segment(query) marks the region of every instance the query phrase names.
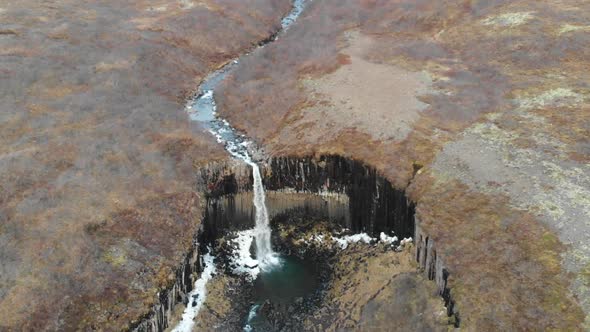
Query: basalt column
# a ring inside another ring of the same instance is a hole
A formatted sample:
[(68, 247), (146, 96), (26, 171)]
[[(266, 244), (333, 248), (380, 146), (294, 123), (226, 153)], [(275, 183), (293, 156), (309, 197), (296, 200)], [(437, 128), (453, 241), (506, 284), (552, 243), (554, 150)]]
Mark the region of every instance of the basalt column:
[(298, 192), (303, 192), (320, 194), (324, 193), (337, 193), (347, 195), (349, 202), (350, 224), (346, 226), (355, 232), (366, 232), (373, 236), (378, 236), (380, 232), (388, 232), (392, 231), (399, 237), (414, 237), (414, 205), (408, 201), (403, 190), (396, 189), (373, 168), (356, 161), (337, 156), (323, 156), (318, 159), (310, 158), (293, 158), (283, 157), (271, 159), (265, 171), (265, 187), (269, 190), (278, 190), (290, 188)]

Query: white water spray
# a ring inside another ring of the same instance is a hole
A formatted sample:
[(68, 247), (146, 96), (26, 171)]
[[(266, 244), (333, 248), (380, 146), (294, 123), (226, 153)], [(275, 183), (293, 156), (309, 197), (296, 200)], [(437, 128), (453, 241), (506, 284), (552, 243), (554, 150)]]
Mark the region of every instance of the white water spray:
[(265, 193), (259, 168), (257, 164), (251, 161), (246, 162), (252, 167), (253, 173), (253, 181), (254, 203), (256, 211), (255, 224), (256, 252), (261, 269), (264, 270), (271, 268), (280, 262), (278, 255), (272, 250), (271, 237), (271, 231), (269, 221), (268, 212), (265, 201)]
[[(271, 242), (271, 232), (265, 200), (265, 194), (259, 167), (251, 158), (246, 147), (250, 144), (243, 135), (239, 135), (235, 129), (225, 120), (217, 117), (216, 106), (214, 96), (214, 89), (222, 81), (225, 76), (239, 64), (240, 60), (236, 59), (217, 71), (208, 76), (199, 87), (199, 93), (194, 99), (190, 100), (187, 106), (187, 111), (192, 121), (198, 121), (216, 137), (219, 143), (223, 143), (227, 151), (232, 155), (242, 160), (251, 166), (253, 170), (254, 203), (256, 211), (256, 222), (253, 234), (256, 240), (258, 266), (255, 267), (251, 264), (243, 264), (254, 278), (260, 270), (268, 270), (281, 262), (278, 255), (273, 252)], [(194, 305), (187, 306), (181, 321), (172, 331), (191, 331), (196, 317), (204, 301), (206, 293), (206, 283), (215, 273), (215, 267), (214, 258), (210, 251), (204, 256), (205, 268), (190, 295), (194, 300)], [(292, 10), (281, 22), (283, 32), (288, 29), (301, 13), (307, 0), (294, 0)], [(249, 257), (243, 257), (246, 263), (256, 263)], [(240, 243), (251, 243), (251, 241), (240, 241)], [(245, 231), (243, 236), (252, 231)]]

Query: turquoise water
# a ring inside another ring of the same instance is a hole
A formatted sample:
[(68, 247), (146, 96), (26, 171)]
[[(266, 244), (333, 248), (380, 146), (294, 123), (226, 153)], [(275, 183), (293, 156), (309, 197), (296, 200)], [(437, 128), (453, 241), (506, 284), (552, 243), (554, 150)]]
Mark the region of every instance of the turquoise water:
[(281, 265), (268, 272), (262, 272), (254, 282), (254, 300), (255, 304), (252, 306), (244, 328), (245, 331), (270, 331), (272, 329), (265, 311), (261, 309), (266, 301), (270, 302), (273, 311), (278, 310), (284, 314), (288, 312), (289, 308), (304, 300), (314, 294), (318, 289), (320, 285), (317, 268), (312, 262), (307, 262), (297, 258), (288, 256), (286, 257), (281, 257)]

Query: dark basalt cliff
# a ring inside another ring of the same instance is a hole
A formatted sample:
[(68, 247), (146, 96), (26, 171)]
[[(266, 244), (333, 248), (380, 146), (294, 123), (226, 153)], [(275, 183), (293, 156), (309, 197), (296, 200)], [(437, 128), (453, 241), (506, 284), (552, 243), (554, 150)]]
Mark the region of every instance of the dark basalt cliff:
[(195, 245), (191, 247), (182, 261), (181, 265), (175, 271), (174, 283), (170, 288), (161, 290), (157, 295), (156, 303), (151, 307), (148, 314), (130, 325), (129, 330), (140, 332), (156, 332), (163, 331), (170, 326), (174, 307), (180, 303), (189, 304), (188, 294), (193, 288), (198, 275), (201, 271), (201, 260), (200, 249), (195, 236)]
[[(406, 198), (404, 191), (396, 189), (374, 169), (359, 162), (338, 156), (323, 156), (318, 158), (309, 157), (303, 158), (275, 157), (262, 164), (262, 173), (267, 195), (267, 205), (271, 217), (297, 209), (304, 209), (315, 216), (328, 218), (335, 222), (339, 222), (354, 232), (365, 232), (374, 237), (379, 237), (380, 232), (393, 233), (400, 239), (410, 237), (417, 239), (416, 252), (417, 262), (429, 279), (436, 282), (440, 294), (445, 300), (449, 316), (454, 316), (455, 325), (459, 326), (458, 311), (446, 282), (449, 274), (441, 260), (437, 260), (435, 247), (415, 222), (415, 205)], [(186, 301), (186, 295), (192, 288), (192, 282), (199, 268), (197, 252), (230, 230), (246, 229), (253, 226), (254, 209), (250, 192), (252, 188), (252, 175), (249, 166), (234, 162), (223, 163), (213, 163), (200, 169), (197, 176), (202, 187), (208, 190), (202, 194), (206, 199), (206, 207), (201, 228), (198, 232), (194, 246), (176, 272), (176, 282), (160, 294), (158, 303), (153, 306), (152, 311), (137, 327), (137, 331), (158, 331), (168, 326), (174, 304)]]
[[(264, 186), (269, 195), (296, 193), (323, 196), (327, 203), (333, 195), (341, 195), (346, 198), (347, 206), (346, 226), (355, 232), (365, 232), (376, 237), (382, 232), (393, 232), (399, 237), (412, 237), (414, 233), (414, 205), (406, 197), (404, 191), (396, 189), (373, 168), (356, 161), (337, 156), (323, 156), (319, 158), (297, 158), (281, 157), (269, 159), (261, 168)], [(236, 211), (236, 194), (251, 190), (252, 184), (251, 173), (238, 166), (237, 174), (231, 171), (229, 167), (224, 165), (220, 168), (209, 169), (200, 173), (206, 184), (208, 201), (207, 206), (218, 212), (208, 213), (209, 217), (218, 220), (210, 226), (220, 227), (226, 224), (232, 218), (235, 225), (253, 216), (251, 202), (246, 201), (251, 211)], [(221, 202), (231, 211), (221, 212), (216, 208)], [(269, 210), (273, 211), (278, 209), (270, 201)], [(223, 214), (231, 213), (231, 218)]]
[(380, 232), (393, 232), (399, 237), (412, 237), (414, 232), (414, 206), (406, 197), (405, 192), (394, 188), (389, 181), (377, 173), (375, 169), (360, 162), (337, 156), (323, 156), (317, 159), (313, 158), (292, 158), (284, 157), (272, 158), (264, 170), (264, 182), (267, 190), (278, 190), (286, 188), (291, 188), (299, 192), (319, 193), (323, 192), (338, 193), (347, 195), (349, 200), (350, 222), (349, 226), (353, 232), (366, 232), (373, 236), (378, 236)]

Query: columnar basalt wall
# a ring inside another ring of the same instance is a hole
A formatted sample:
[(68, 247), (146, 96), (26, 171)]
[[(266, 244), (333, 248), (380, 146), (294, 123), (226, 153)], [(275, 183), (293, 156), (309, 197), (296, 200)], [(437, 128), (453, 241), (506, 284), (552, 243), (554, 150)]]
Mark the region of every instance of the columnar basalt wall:
[[(378, 236), (380, 232), (393, 233), (400, 237), (414, 237), (414, 204), (407, 199), (403, 190), (396, 189), (374, 169), (359, 162), (336, 156), (323, 156), (319, 158), (298, 158), (280, 157), (271, 159), (261, 165), (263, 180), (267, 193), (267, 203), (271, 216), (290, 208), (305, 207), (313, 209), (315, 213), (331, 216), (338, 220), (344, 219), (344, 225), (355, 232), (365, 232), (373, 236)], [(252, 185), (251, 168), (239, 165), (225, 164), (201, 170), (201, 176), (206, 192), (208, 211), (205, 222), (206, 240), (214, 239), (221, 229), (236, 228), (243, 228), (251, 223), (254, 212), (251, 202), (244, 193), (251, 191)], [(302, 201), (296, 195), (307, 194), (308, 198)]]
[(378, 236), (380, 232), (388, 232), (392, 231), (399, 237), (412, 237), (414, 233), (414, 204), (407, 199), (404, 191), (395, 188), (373, 168), (356, 161), (337, 156), (324, 156), (317, 158), (295, 158), (281, 157), (271, 159), (264, 169), (264, 182), (267, 190), (279, 190), (285, 188), (291, 188), (297, 192), (324, 193), (334, 193), (345, 194), (349, 200), (350, 223), (349, 227), (356, 232), (366, 232), (374, 236)]
[[(253, 181), (251, 168), (243, 163), (230, 161), (226, 163), (208, 165), (199, 171), (199, 181), (202, 188), (206, 188), (203, 196), (206, 198), (206, 211), (203, 221), (204, 227), (200, 238), (201, 242), (208, 243), (223, 235), (226, 231), (247, 229), (253, 227), (255, 214), (252, 197), (252, 189)], [(323, 190), (310, 191), (286, 186), (279, 186), (267, 187), (269, 182), (268, 177), (272, 173), (269, 168), (270, 162), (262, 165), (261, 170), (266, 189), (266, 201), (270, 218), (294, 209), (303, 209), (317, 216), (324, 217), (349, 227), (351, 223), (351, 216), (349, 204), (350, 200), (346, 192), (335, 192)]]
[[(307, 157), (303, 158), (273, 157), (260, 165), (267, 196), (267, 205), (271, 218), (294, 209), (304, 209), (310, 213), (341, 223), (355, 232), (364, 232), (377, 237), (380, 232), (393, 233), (399, 238), (412, 237), (416, 242), (416, 258), (419, 266), (430, 279), (436, 282), (440, 295), (444, 298), (448, 315), (455, 317), (455, 326), (459, 326), (459, 315), (448, 284), (449, 273), (441, 259), (437, 257), (434, 243), (420, 228), (419, 221), (415, 221), (415, 204), (407, 199), (404, 191), (395, 188), (373, 168), (356, 161), (337, 156), (324, 156), (317, 158)], [(247, 165), (234, 160), (222, 163), (212, 163), (201, 167), (197, 174), (199, 186), (202, 190), (204, 212), (202, 224), (196, 237), (195, 245), (188, 254), (176, 273), (176, 282), (168, 290), (161, 293), (158, 303), (153, 306), (152, 311), (141, 323), (134, 327), (134, 331), (161, 331), (168, 326), (173, 306), (180, 302), (186, 303), (186, 296), (192, 289), (196, 274), (200, 272), (199, 251), (228, 231), (246, 229), (254, 225), (254, 207), (252, 201), (252, 169)]]
[[(271, 221), (277, 215), (294, 210), (303, 210), (310, 214), (333, 221), (345, 226), (350, 225), (350, 212), (347, 195), (343, 194), (334, 195), (330, 194), (324, 195), (309, 193), (296, 192), (288, 190), (280, 190), (276, 191), (266, 191), (266, 204)], [(204, 220), (205, 230), (201, 240), (206, 242), (216, 239), (226, 231), (250, 229), (254, 227), (255, 211), (253, 204), (253, 193), (248, 191), (214, 197), (210, 197), (207, 201), (207, 213)]]
[(155, 332), (164, 331), (169, 325), (172, 316), (172, 312), (175, 305), (181, 302), (187, 304), (189, 300), (188, 295), (193, 288), (194, 283), (201, 271), (201, 257), (197, 243), (197, 238), (195, 237), (194, 244), (187, 253), (175, 273), (174, 283), (167, 289), (160, 292), (156, 302), (149, 311), (149, 314), (144, 317), (136, 324), (132, 324), (128, 330), (139, 332)]
[(460, 315), (456, 304), (452, 296), (449, 284), (449, 273), (442, 259), (437, 256), (435, 244), (433, 240), (426, 234), (421, 229), (419, 220), (416, 220), (415, 227), (415, 235), (416, 259), (420, 268), (428, 278), (436, 283), (439, 295), (443, 298), (447, 309), (447, 315), (450, 317), (454, 317), (454, 327), (460, 327)]
[(202, 200), (201, 205), (207, 207), (203, 210), (202, 223), (194, 237), (193, 245), (186, 254), (180, 265), (176, 271), (174, 283), (169, 287), (161, 291), (155, 303), (147, 314), (136, 323), (132, 323), (129, 330), (137, 332), (149, 332), (164, 331), (170, 324), (174, 307), (179, 303), (188, 304), (188, 295), (192, 290), (202, 268), (202, 257), (200, 253), (203, 245), (210, 242), (209, 238), (214, 239), (216, 227), (222, 227), (212, 221), (211, 215), (216, 212), (217, 202), (216, 198), (225, 197), (229, 200), (235, 193), (251, 190), (251, 173), (248, 166), (235, 161), (217, 163), (211, 163), (201, 166), (196, 174), (198, 188), (201, 193)]

